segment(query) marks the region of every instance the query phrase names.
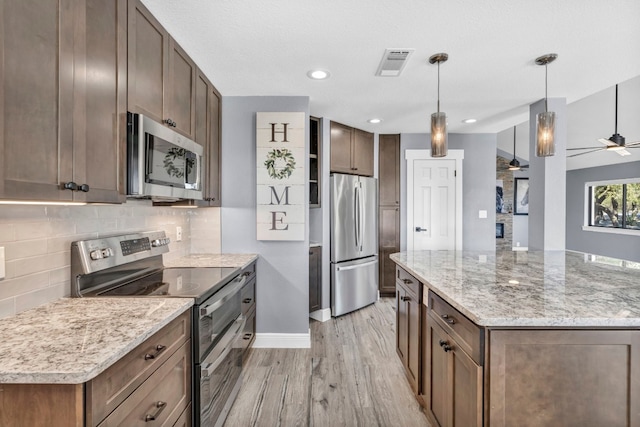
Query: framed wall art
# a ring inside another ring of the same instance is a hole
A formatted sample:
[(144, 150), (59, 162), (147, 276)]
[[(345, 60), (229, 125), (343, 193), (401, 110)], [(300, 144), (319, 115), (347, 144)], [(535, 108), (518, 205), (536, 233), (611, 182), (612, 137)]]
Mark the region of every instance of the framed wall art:
[(514, 178), (514, 215), (528, 215), (529, 205), (529, 178)]

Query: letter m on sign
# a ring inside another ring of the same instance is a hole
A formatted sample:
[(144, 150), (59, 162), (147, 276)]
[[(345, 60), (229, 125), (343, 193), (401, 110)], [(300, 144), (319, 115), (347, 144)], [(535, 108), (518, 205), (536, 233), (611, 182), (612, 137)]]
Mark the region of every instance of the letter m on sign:
[[(276, 188), (272, 186), (268, 186), (271, 190), (271, 200), (270, 204), (272, 205), (277, 204), (277, 205), (281, 205), (284, 198), (284, 205), (289, 205), (289, 186), (284, 187), (284, 189), (280, 195), (278, 195)], [(274, 203), (274, 198), (275, 200), (276, 203)]]

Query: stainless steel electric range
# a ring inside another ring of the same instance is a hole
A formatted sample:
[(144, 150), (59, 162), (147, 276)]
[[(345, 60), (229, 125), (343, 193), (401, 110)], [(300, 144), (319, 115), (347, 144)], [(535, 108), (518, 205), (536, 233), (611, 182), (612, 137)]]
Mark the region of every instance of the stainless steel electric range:
[(242, 336), (246, 320), (242, 314), (241, 291), (249, 275), (238, 268), (163, 268), (162, 254), (169, 251), (169, 240), (163, 231), (130, 234), (73, 242), (71, 248), (71, 292), (73, 297), (163, 297), (194, 298), (194, 305), (192, 319), (192, 350), (194, 370), (192, 380), (193, 426), (212, 426), (222, 425), (239, 390), (242, 379)]

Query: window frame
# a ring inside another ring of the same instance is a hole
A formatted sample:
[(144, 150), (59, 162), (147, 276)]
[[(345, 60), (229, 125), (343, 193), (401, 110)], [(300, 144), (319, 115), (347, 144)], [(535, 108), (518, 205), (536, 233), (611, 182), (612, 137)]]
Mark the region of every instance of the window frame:
[(623, 185), (623, 201), (622, 216), (626, 219), (626, 184), (640, 184), (640, 177), (638, 178), (632, 178), (594, 181), (585, 182), (584, 194), (585, 198), (585, 206), (583, 210), (584, 214), (582, 230), (587, 231), (618, 234), (628, 235), (632, 235), (636, 236), (640, 235), (640, 229), (625, 228), (619, 227), (609, 227), (592, 225), (593, 211), (593, 187), (608, 185)]

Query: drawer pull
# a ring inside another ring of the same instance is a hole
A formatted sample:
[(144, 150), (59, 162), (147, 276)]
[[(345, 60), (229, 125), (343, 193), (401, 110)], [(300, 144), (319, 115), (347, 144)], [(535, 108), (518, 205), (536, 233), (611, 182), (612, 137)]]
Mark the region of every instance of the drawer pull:
[(245, 298), (243, 301), (243, 303), (248, 304), (252, 302), (252, 298)]
[(446, 323), (450, 324), (451, 325), (455, 324), (456, 322), (454, 318), (447, 314), (444, 314), (440, 316), (444, 319), (445, 319)]
[(448, 344), (447, 341), (443, 340), (439, 340), (439, 345), (442, 347)]
[(244, 340), (248, 340), (251, 339), (252, 335), (251, 333), (246, 333), (248, 334), (244, 334), (243, 338)]
[(248, 277), (252, 275), (252, 272), (248, 271), (246, 272), (245, 272), (241, 275), (244, 277)]
[(410, 297), (406, 296), (402, 296), (401, 299), (403, 302), (410, 301), (411, 299)]
[(145, 360), (152, 360), (159, 356), (166, 348), (166, 346), (162, 345), (157, 345), (155, 349), (156, 350), (155, 353), (146, 353), (144, 357)]
[(159, 417), (160, 413), (164, 410), (167, 405), (167, 403), (165, 402), (159, 401), (154, 404), (155, 408), (156, 408), (155, 413), (151, 414), (146, 414), (145, 417), (145, 422), (154, 421)]
[(409, 279), (403, 279), (403, 283), (408, 285), (409, 284), (414, 283)]
[(452, 347), (448, 344), (444, 343), (446, 344), (442, 346), (442, 347), (445, 352), (448, 352), (452, 350)]

